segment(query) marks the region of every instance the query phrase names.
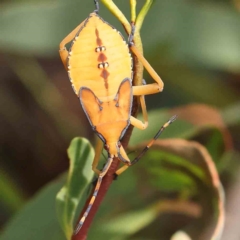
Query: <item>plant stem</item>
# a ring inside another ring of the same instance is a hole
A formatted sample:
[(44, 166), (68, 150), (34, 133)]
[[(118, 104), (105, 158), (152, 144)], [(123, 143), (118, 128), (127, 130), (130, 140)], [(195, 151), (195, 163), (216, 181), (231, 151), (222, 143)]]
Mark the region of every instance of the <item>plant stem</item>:
[[(89, 228), (98, 209), (108, 190), (114, 178), (114, 174), (118, 168), (119, 162), (118, 158), (114, 158), (113, 162), (110, 167), (108, 171), (102, 181), (101, 186), (99, 190), (98, 194), (89, 214), (84, 223), (81, 229), (78, 233), (77, 235), (72, 236), (72, 240), (83, 240), (87, 239), (87, 233)], [(88, 205), (90, 199), (93, 193), (93, 191), (90, 195), (90, 196), (86, 202), (79, 219), (80, 219), (82, 215), (85, 211)], [(94, 187), (93, 190), (94, 192)]]

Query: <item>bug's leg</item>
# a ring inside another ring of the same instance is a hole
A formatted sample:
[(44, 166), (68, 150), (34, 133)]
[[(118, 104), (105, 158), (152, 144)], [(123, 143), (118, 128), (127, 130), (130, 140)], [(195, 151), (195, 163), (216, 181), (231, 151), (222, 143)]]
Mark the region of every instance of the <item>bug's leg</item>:
[[(143, 122), (140, 120), (132, 116), (130, 118), (130, 122), (133, 126), (138, 128), (142, 130), (146, 129), (148, 126), (148, 116), (146, 106), (145, 99), (144, 95), (140, 95), (140, 103), (142, 110), (142, 111), (144, 122)], [(143, 78), (143, 85), (145, 86), (146, 84), (145, 80)]]
[(159, 83), (153, 83), (151, 84), (135, 86), (132, 87), (134, 97), (135, 96), (148, 95), (158, 93), (162, 91), (163, 89), (164, 84), (162, 83), (160, 87), (158, 84)]
[[(135, 46), (136, 45), (131, 45), (130, 47), (131, 51), (135, 54), (140, 61), (151, 76), (157, 83), (158, 90), (158, 92), (163, 90), (163, 86), (164, 86), (163, 82), (159, 76), (155, 71), (144, 57)], [(156, 93), (154, 92), (157, 90), (156, 88), (156, 84), (149, 84), (141, 86), (144, 90), (146, 92), (138, 92), (142, 89), (137, 90), (136, 89), (134, 93), (133, 91), (133, 95), (144, 95)]]
[(103, 146), (103, 141), (102, 143), (101, 139), (97, 138), (97, 140), (95, 148), (95, 154), (94, 159), (92, 165), (92, 170), (98, 175), (102, 172), (98, 169), (97, 168), (98, 163), (100, 158)]
[(142, 130), (146, 129), (148, 126), (148, 118), (146, 106), (144, 95), (141, 95), (140, 98), (140, 102), (142, 110), (142, 111), (144, 122), (143, 122), (140, 120), (132, 116), (130, 118), (130, 122), (133, 126), (138, 128)]
[(133, 86), (133, 95), (137, 96), (142, 95), (147, 95), (157, 93), (163, 90), (164, 85), (163, 82), (159, 76), (147, 61), (134, 45), (133, 44), (130, 48), (140, 61), (151, 76), (157, 83), (150, 84), (138, 86)]
[(116, 171), (117, 176), (118, 175), (125, 171), (128, 167), (133, 165), (137, 163), (141, 158), (149, 149), (153, 144), (155, 141), (161, 134), (172, 122), (176, 120), (177, 116), (175, 115), (169, 119), (169, 121), (164, 124), (155, 135), (153, 138), (147, 145), (138, 155), (139, 156), (135, 157), (131, 162), (129, 159), (125, 151), (122, 146), (120, 147), (119, 160), (123, 162), (125, 165)]
[(123, 163), (125, 164), (121, 167), (115, 172), (116, 176), (118, 176), (126, 170), (127, 170), (127, 169), (131, 164), (131, 162), (126, 153), (123, 147), (121, 146), (119, 150), (120, 152), (120, 156), (121, 154), (122, 159), (119, 158), (120, 160), (124, 159)]
[(75, 37), (77, 33), (84, 23), (85, 21), (83, 22), (79, 25), (70, 33), (62, 40), (59, 46), (59, 51), (61, 59), (66, 70), (67, 70), (67, 60), (69, 52), (68, 51), (66, 48), (66, 44), (72, 41)]
[(133, 41), (135, 29), (135, 26), (133, 22), (131, 25), (131, 32), (129, 35), (128, 44), (129, 42), (129, 47), (133, 53), (140, 61), (151, 76), (156, 82), (157, 83), (144, 85), (138, 86), (133, 86), (133, 95), (145, 95), (157, 93), (163, 90), (163, 86), (164, 86), (162, 79), (160, 77), (155, 71), (144, 57), (139, 51), (136, 47)]
[(97, 182), (92, 196), (89, 202), (88, 206), (86, 210), (77, 224), (74, 231), (74, 235), (76, 235), (80, 230), (83, 225), (83, 224), (91, 209), (92, 205), (93, 205), (98, 193), (103, 178), (107, 172), (113, 160), (113, 158), (108, 158), (108, 160), (103, 169), (99, 174)]

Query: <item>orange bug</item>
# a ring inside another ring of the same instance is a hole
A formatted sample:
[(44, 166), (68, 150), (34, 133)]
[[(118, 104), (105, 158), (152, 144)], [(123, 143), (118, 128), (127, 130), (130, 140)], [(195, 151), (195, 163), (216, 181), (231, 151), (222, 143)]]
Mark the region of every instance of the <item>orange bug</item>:
[[(148, 120), (145, 102), (144, 95), (157, 93), (163, 90), (163, 83), (161, 79), (147, 61), (133, 44), (134, 25), (132, 25), (132, 32), (129, 37), (129, 45), (125, 42), (121, 34), (116, 29), (106, 22), (98, 15), (99, 7), (97, 0), (94, 0), (96, 7), (95, 11), (68, 35), (64, 38), (60, 44), (60, 57), (68, 73), (74, 91), (78, 96), (84, 111), (93, 129), (100, 139), (97, 143), (95, 151), (95, 155), (92, 166), (93, 171), (98, 174), (98, 180), (94, 192), (87, 209), (80, 220), (75, 230), (75, 234), (80, 230), (86, 218), (97, 195), (102, 179), (108, 170), (114, 157), (117, 157), (125, 164), (115, 172), (118, 176), (131, 165), (135, 164), (148, 149), (154, 141), (161, 133), (175, 118), (170, 119), (159, 131), (154, 138), (140, 154), (131, 162), (128, 157), (120, 142), (129, 124), (141, 129), (145, 129), (148, 125)], [(132, 58), (129, 49), (142, 63), (145, 68), (157, 83), (138, 86), (132, 86)], [(143, 114), (144, 123), (131, 115), (132, 100), (133, 96), (140, 96), (140, 102)], [(108, 160), (104, 167), (100, 172), (97, 168), (103, 145), (108, 153)], [(72, 40), (72, 44), (68, 52), (65, 45)]]

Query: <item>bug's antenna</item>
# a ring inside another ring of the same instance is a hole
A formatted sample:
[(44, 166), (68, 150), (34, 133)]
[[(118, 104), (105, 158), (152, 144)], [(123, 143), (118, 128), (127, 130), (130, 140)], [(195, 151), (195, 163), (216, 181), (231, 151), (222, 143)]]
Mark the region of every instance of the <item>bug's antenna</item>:
[(130, 162), (122, 157), (120, 153), (119, 155), (119, 158), (121, 161), (129, 166), (136, 164), (141, 158), (149, 149), (157, 139), (168, 126), (176, 120), (177, 116), (178, 115), (175, 115), (171, 117), (159, 130), (155, 135), (153, 138), (143, 150), (139, 153), (137, 157), (136, 157)]
[(170, 124), (176, 120), (177, 116), (178, 115), (175, 115), (169, 119), (168, 122), (165, 123), (160, 129), (149, 143), (140, 153), (131, 163), (132, 165), (138, 162), (141, 157), (145, 154), (152, 145), (154, 142), (161, 134)]
[(98, 0), (94, 0), (95, 8), (94, 12), (98, 14), (99, 12), (99, 4)]

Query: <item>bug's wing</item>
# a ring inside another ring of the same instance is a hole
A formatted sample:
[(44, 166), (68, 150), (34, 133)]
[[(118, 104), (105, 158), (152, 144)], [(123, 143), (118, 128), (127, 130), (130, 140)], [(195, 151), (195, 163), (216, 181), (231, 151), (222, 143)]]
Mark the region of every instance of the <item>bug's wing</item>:
[(79, 95), (80, 101), (90, 123), (94, 128), (97, 133), (102, 140), (109, 142), (117, 142), (122, 137), (125, 132), (125, 130), (128, 126), (130, 121), (129, 121), (132, 103), (132, 88), (130, 79), (127, 78), (121, 82), (117, 92), (115, 98), (105, 102), (101, 102), (94, 93), (91, 89), (85, 87), (81, 87)]
[(101, 110), (100, 100), (98, 99), (91, 89), (84, 87), (83, 86), (80, 90), (79, 94), (79, 98), (84, 111), (91, 125), (94, 127), (98, 124), (99, 114), (99, 113)]
[(131, 111), (132, 103), (132, 87), (130, 79), (126, 78), (128, 79), (126, 79), (122, 81), (118, 91), (118, 100), (119, 108), (120, 108), (122, 113), (124, 113), (124, 115), (129, 117)]
[(119, 104), (118, 111), (118, 117), (116, 117), (116, 120), (120, 120), (119, 123), (121, 126), (118, 127), (122, 130), (121, 131), (119, 136), (119, 140), (122, 138), (126, 131), (126, 130), (130, 123), (129, 119), (130, 119), (132, 104), (132, 86), (131, 81), (130, 79), (127, 79), (123, 80), (119, 88), (118, 93), (118, 106)]

